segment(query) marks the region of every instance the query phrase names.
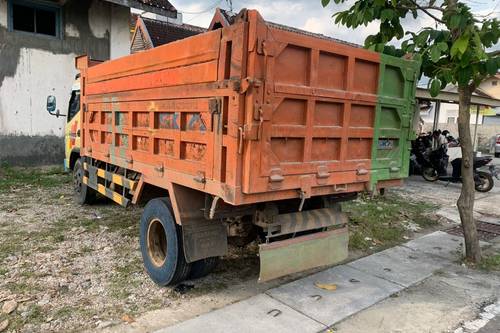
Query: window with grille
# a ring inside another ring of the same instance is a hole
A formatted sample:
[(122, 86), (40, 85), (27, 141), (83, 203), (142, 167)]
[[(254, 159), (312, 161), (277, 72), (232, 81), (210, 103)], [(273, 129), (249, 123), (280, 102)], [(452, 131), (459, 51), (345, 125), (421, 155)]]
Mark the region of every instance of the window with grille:
[(60, 37), (61, 8), (51, 4), (46, 4), (34, 3), (30, 1), (20, 0), (11, 0), (9, 3), (9, 27), (11, 31), (18, 31), (43, 35), (56, 37)]

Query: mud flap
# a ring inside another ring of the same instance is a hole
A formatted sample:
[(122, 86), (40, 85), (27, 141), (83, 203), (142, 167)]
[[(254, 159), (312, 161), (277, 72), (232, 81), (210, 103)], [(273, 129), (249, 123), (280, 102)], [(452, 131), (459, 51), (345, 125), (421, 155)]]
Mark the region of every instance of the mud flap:
[(275, 279), (290, 274), (318, 267), (332, 265), (340, 262), (346, 259), (348, 254), (348, 242), (349, 238), (347, 226), (342, 228), (329, 231), (320, 232), (312, 234), (266, 244), (259, 245), (260, 269), (259, 282), (263, 282)]
[(182, 227), (183, 245), (186, 261), (189, 263), (202, 259), (213, 257), (219, 257), (227, 254), (227, 228), (221, 221), (217, 221), (201, 219), (185, 219)]

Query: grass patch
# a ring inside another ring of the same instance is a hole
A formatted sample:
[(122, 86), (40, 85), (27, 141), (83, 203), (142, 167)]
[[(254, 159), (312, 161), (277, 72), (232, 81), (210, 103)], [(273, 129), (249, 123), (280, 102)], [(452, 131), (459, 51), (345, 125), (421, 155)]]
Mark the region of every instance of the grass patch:
[(44, 315), (41, 306), (40, 306), (36, 304), (31, 304), (28, 310), (28, 314), (25, 319), (25, 322), (27, 322), (31, 324), (38, 324), (43, 322), (44, 320)]
[(77, 310), (77, 308), (75, 308), (68, 306), (63, 306), (63, 307), (55, 311), (53, 317), (59, 319), (64, 319), (72, 316)]
[(21, 251), (26, 244), (23, 239), (26, 235), (25, 233), (12, 231), (2, 231), (0, 242), (0, 262), (6, 258), (11, 255), (15, 255)]
[(480, 270), (489, 271), (500, 271), (500, 254), (496, 254), (494, 255), (484, 256), (478, 266)]
[(69, 174), (65, 173), (62, 167), (54, 167), (45, 169), (37, 168), (24, 168), (3, 166), (5, 167), (0, 167), (0, 193), (6, 193), (17, 188), (29, 186), (45, 188), (54, 188), (70, 182), (71, 178)]
[(122, 300), (126, 298), (131, 295), (130, 289), (136, 288), (140, 285), (141, 281), (135, 277), (135, 273), (142, 271), (142, 266), (141, 262), (137, 257), (134, 260), (123, 265), (114, 268), (115, 273), (111, 279), (110, 290), (110, 294), (113, 298)]
[(132, 207), (125, 209), (118, 206), (112, 206), (108, 207), (103, 207), (99, 209), (100, 218), (87, 218), (79, 220), (79, 225), (84, 227), (87, 232), (97, 232), (104, 228), (109, 232), (118, 232), (123, 236), (136, 237), (139, 233), (139, 224), (141, 209), (136, 207)]
[(37, 286), (34, 286), (30, 284), (23, 282), (10, 282), (6, 284), (6, 288), (15, 294), (30, 294), (34, 292), (32, 291), (38, 291), (41, 289)]
[(367, 196), (360, 196), (357, 200), (342, 203), (343, 211), (348, 214), (350, 221), (350, 241), (349, 245), (350, 249), (367, 250), (377, 248), (384, 248), (393, 246), (403, 241), (405, 235), (409, 234), (408, 223), (424, 228), (434, 225), (438, 222), (431, 217), (430, 218), (429, 213), (435, 210), (436, 206), (423, 202), (410, 201), (392, 193), (382, 196), (378, 196), (374, 198)]
[(85, 247), (84, 245), (81, 249), (81, 253), (83, 254), (86, 254), (90, 253), (94, 251), (94, 249), (90, 246), (85, 245)]

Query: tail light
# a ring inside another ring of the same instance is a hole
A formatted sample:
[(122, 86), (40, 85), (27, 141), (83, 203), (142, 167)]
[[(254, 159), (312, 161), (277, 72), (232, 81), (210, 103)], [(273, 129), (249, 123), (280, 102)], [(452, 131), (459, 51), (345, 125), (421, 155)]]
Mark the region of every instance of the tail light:
[(496, 140), (496, 144), (500, 144), (500, 136), (497, 136)]

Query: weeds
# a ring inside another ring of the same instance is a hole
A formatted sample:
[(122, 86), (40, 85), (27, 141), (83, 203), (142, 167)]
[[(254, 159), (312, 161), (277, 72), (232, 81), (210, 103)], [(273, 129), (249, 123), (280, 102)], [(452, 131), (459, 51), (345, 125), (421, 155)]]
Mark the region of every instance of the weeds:
[(70, 175), (64, 172), (62, 167), (53, 167), (48, 169), (32, 168), (23, 168), (3, 166), (4, 167), (0, 167), (0, 193), (5, 193), (19, 188), (26, 187), (53, 188), (69, 183), (71, 179)]
[(492, 255), (484, 256), (481, 261), (478, 265), (479, 269), (486, 271), (500, 271), (500, 254), (494, 254), (496, 255)]
[(409, 224), (415, 225), (421, 228), (430, 227), (438, 222), (428, 215), (436, 207), (428, 203), (411, 201), (403, 198), (395, 194), (386, 194), (388, 195), (371, 198), (368, 196), (362, 196), (356, 200), (343, 203), (343, 210), (348, 214), (350, 221), (350, 241), (349, 245), (351, 249), (365, 250), (369, 250), (377, 248), (384, 248), (395, 245), (401, 242), (409, 232)]

